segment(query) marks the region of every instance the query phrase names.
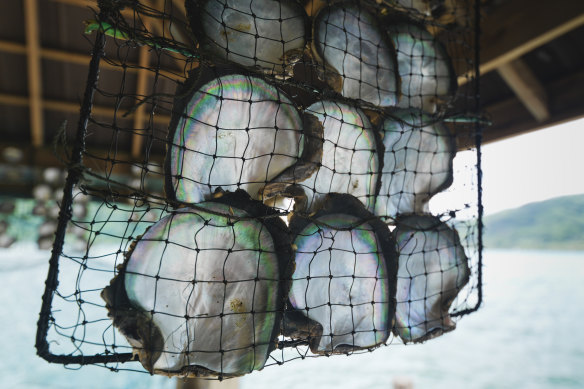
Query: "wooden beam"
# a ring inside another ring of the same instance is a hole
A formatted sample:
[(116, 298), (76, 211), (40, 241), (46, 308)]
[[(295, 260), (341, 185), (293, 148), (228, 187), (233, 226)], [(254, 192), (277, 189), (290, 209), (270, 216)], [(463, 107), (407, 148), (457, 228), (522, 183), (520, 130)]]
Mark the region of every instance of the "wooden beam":
[(240, 388), (240, 378), (231, 378), (227, 380), (221, 381), (215, 380), (215, 381), (202, 378), (176, 378), (176, 384), (175, 389), (236, 389)]
[(93, 6), (98, 7), (97, 0), (51, 0), (52, 2), (70, 5), (80, 7), (84, 7)]
[(481, 48), (481, 61), (480, 70), (481, 74), (494, 70), (506, 63), (510, 62), (576, 28), (584, 25), (584, 1), (578, 0), (513, 0), (502, 4), (484, 18), (481, 22), (482, 35), (480, 40)]
[[(484, 109), (485, 113), (493, 122), (492, 126), (485, 128), (483, 135), (483, 143), (487, 143), (500, 140), (545, 128), (584, 117), (584, 79), (584, 69), (546, 84), (546, 90), (549, 101), (548, 105), (551, 117), (539, 123), (518, 98), (514, 97), (488, 105)], [(457, 127), (458, 135), (459, 149), (465, 149), (473, 146), (474, 137), (467, 132), (470, 128)]]
[(27, 51), (26, 46), (20, 43), (2, 40), (0, 40), (0, 51), (3, 52), (14, 54), (26, 54)]
[[(163, 18), (158, 18), (148, 17), (145, 15), (141, 15), (144, 24), (147, 30), (154, 29), (159, 36), (165, 36)], [(79, 7), (98, 6), (97, 1), (95, 0), (52, 0), (53, 2), (75, 6)], [(141, 0), (142, 4), (161, 12), (164, 13), (164, 1), (156, 0), (156, 2), (145, 0)], [(125, 17), (133, 18), (135, 15), (135, 11), (130, 8), (124, 8), (119, 12)], [(175, 60), (178, 65), (176, 72), (182, 73), (182, 61), (177, 58)], [(161, 69), (160, 73), (167, 77), (171, 74), (170, 73)], [(184, 3), (181, 9), (184, 10)], [(173, 77), (177, 77), (176, 73)]]
[[(76, 114), (79, 113), (80, 107), (79, 103), (57, 100), (45, 100), (41, 100), (41, 105), (42, 109), (54, 111), (72, 113)], [(27, 97), (0, 93), (0, 105), (17, 106), (27, 107), (31, 101)], [(92, 106), (92, 115), (95, 115), (104, 117), (113, 118), (116, 112), (113, 108), (98, 106)], [(154, 123), (167, 127), (170, 122), (170, 115), (154, 115), (153, 119)]]
[[(131, 156), (138, 159), (142, 153), (142, 149), (144, 140), (144, 134), (143, 127), (146, 119), (145, 106), (143, 103), (136, 109), (134, 117), (134, 133), (132, 137)], [(148, 73), (152, 73), (145, 70), (138, 71), (136, 91), (136, 98), (139, 99), (147, 94), (147, 89)], [(165, 36), (164, 25), (161, 19), (149, 18), (143, 20), (144, 26), (147, 30), (155, 29), (160, 36)], [(149, 66), (150, 49), (144, 46), (140, 48), (138, 66), (144, 69)], [(155, 0), (155, 2), (146, 3), (152, 8), (162, 13), (165, 12), (165, 0)]]
[(304, 8), (308, 16), (313, 17), (317, 14), (319, 10), (326, 6), (328, 4), (323, 0), (311, 0), (307, 2)]
[[(62, 50), (54, 49), (40, 48), (40, 54), (42, 58), (50, 60), (87, 66), (91, 58), (89, 54), (85, 54)], [(5, 52), (15, 54), (27, 54), (27, 49), (25, 45), (15, 42), (0, 40), (0, 52)], [(159, 69), (158, 73), (163, 76), (173, 80), (184, 80), (183, 70)], [(102, 68), (117, 71), (124, 71), (123, 67), (115, 64), (111, 64), (106, 61), (102, 61), (100, 65)], [(131, 63), (125, 63), (127, 71), (135, 73), (139, 72), (140, 70), (139, 64)], [(150, 77), (154, 77), (156, 72), (145, 72)]]
[(41, 102), (42, 98), (42, 77), (40, 47), (39, 24), (37, 0), (24, 0), (25, 26), (26, 42), (27, 68), (29, 101), (29, 108), (30, 128), (32, 144), (37, 147), (42, 145), (44, 136), (43, 117)]
[(501, 65), (497, 70), (503, 79), (538, 122), (546, 121), (550, 116), (547, 100), (547, 96), (543, 86), (539, 81), (525, 62), (520, 59), (515, 60)]
[[(90, 59), (90, 55), (72, 53), (60, 50), (50, 49), (43, 49), (41, 51), (44, 58), (57, 61), (73, 63), (87, 66)], [(173, 80), (179, 79), (180, 80), (184, 80), (183, 70), (176, 70), (162, 69), (162, 68), (158, 70), (158, 74)], [(140, 71), (142, 70), (139, 64), (128, 62), (124, 64), (126, 70), (133, 73), (145, 73), (150, 77), (154, 77), (157, 73), (150, 71)], [(124, 67), (115, 63), (113, 64), (106, 61), (101, 61), (100, 66), (106, 69), (118, 71), (124, 71)]]
[[(173, 0), (173, 10), (178, 9), (178, 19), (175, 11), (172, 15), (167, 14), (165, 8), (165, 0), (140, 0), (141, 4), (148, 7), (159, 11), (163, 17), (150, 17), (145, 14), (137, 13), (131, 8), (125, 8), (120, 11), (121, 15), (131, 19), (139, 15), (142, 22), (148, 31), (154, 29), (157, 35), (161, 37), (165, 37), (169, 36), (165, 32), (165, 20), (170, 19), (177, 19), (183, 27), (186, 22), (185, 8), (183, 0), (177, 1)], [(50, 0), (56, 3), (66, 4), (79, 7), (98, 6), (97, 0)], [(189, 44), (191, 40), (184, 33), (180, 27), (177, 31), (177, 23), (167, 23), (167, 28), (170, 34), (172, 27), (175, 34), (179, 34), (178, 39), (183, 43)], [(170, 55), (168, 56), (178, 65), (174, 79), (178, 76), (182, 79), (186, 78), (180, 75), (184, 70), (184, 59)], [(160, 73), (167, 77), (171, 74), (161, 70)]]
[[(479, 74), (484, 74), (494, 70), (503, 65), (517, 59), (531, 51), (579, 27), (584, 26), (584, 1), (562, 0), (551, 2), (547, 0), (510, 0), (496, 7), (481, 20), (480, 57)], [(447, 49), (452, 58), (461, 58), (462, 53), (474, 47), (473, 36), (469, 34), (456, 41), (441, 36), (443, 41), (447, 43)], [(458, 76), (458, 84), (463, 85), (474, 77), (474, 69), (469, 69), (469, 65), (464, 61), (453, 61), (455, 71)]]
[(186, 21), (187, 21), (185, 5), (185, 2), (181, 0), (172, 0), (172, 3), (174, 7), (174, 9), (178, 10), (179, 14), (185, 22)]
[(28, 98), (24, 96), (20, 96), (5, 94), (0, 94), (0, 105), (19, 106), (23, 107), (27, 107), (28, 106), (30, 102)]
[[(145, 104), (141, 104), (135, 111), (133, 124), (134, 132), (132, 136), (131, 154), (133, 158), (138, 158), (141, 154), (144, 139), (143, 128), (145, 116)], [(136, 88), (136, 102), (137, 104), (139, 99), (147, 94), (147, 70), (138, 72)], [(149, 49), (141, 46), (139, 54), (139, 66), (142, 68), (146, 68), (149, 63)]]
[[(87, 8), (94, 7), (95, 11), (98, 11), (98, 5), (97, 0), (49, 0), (55, 3), (58, 3), (77, 7), (82, 8)], [(120, 11), (121, 15), (128, 16), (134, 12), (130, 9), (126, 8)]]
[[(56, 3), (60, 3), (83, 8), (93, 6), (97, 8), (98, 7), (97, 0), (50, 0)], [(176, 9), (178, 9), (181, 20), (186, 20), (186, 15), (184, 5), (184, 1), (180, 0), (172, 0), (173, 4)], [(159, 3), (154, 3), (151, 1), (145, 0), (141, 0), (142, 4), (148, 7), (153, 8), (159, 11), (164, 12), (164, 2), (161, 7)], [(134, 10), (130, 8), (123, 8), (120, 12), (124, 17), (134, 16)], [(156, 23), (161, 19), (157, 19), (151, 18), (154, 23), (154, 27), (158, 29), (158, 34), (163, 37), (163, 33), (159, 26), (163, 23)]]
[[(172, 36), (172, 34), (169, 27), (173, 25), (172, 23), (164, 23), (168, 20), (173, 19), (172, 15), (167, 14), (165, 7), (165, 0), (154, 0), (152, 1), (142, 0), (142, 4), (151, 8), (159, 12), (161, 17), (147, 17), (143, 14), (141, 14), (141, 19), (143, 24), (147, 31), (153, 30), (160, 37), (167, 37)], [(173, 55), (168, 55), (177, 65), (178, 70), (184, 68), (184, 60)], [(182, 9), (184, 12), (184, 1), (183, 3)], [(185, 18), (182, 14), (180, 18)], [(184, 38), (181, 33), (181, 39)], [(168, 35), (165, 31), (168, 30)]]
[(168, 25), (168, 29), (172, 37), (176, 40), (188, 46), (193, 46), (193, 37), (190, 31), (190, 22), (187, 16), (185, 6), (185, 1), (181, 0), (172, 0), (170, 10), (171, 18), (174, 22)]

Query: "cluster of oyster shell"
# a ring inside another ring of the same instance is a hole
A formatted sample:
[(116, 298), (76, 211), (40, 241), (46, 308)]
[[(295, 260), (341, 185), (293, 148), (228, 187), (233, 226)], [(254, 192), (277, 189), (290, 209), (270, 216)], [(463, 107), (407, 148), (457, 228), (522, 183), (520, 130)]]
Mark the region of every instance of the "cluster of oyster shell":
[[(451, 184), (455, 144), (447, 128), (431, 114), (454, 93), (454, 74), (445, 48), (421, 25), (405, 20), (388, 24), (367, 2), (332, 2), (317, 9), (311, 2), (310, 17), (301, 3), (293, 0), (187, 0), (193, 32), (199, 38), (201, 51), (220, 65), (202, 65), (177, 92), (165, 165), (166, 195), (172, 203), (182, 205), (148, 229), (133, 245), (119, 273), (102, 293), (113, 322), (133, 347), (145, 369), (159, 374), (231, 377), (263, 368), (271, 351), (287, 344), (307, 344), (315, 354), (346, 353), (362, 349), (372, 349), (386, 342), (392, 331), (405, 342), (421, 342), (455, 328), (448, 312), (453, 301), (469, 279), (468, 260), (456, 231), (428, 212), (428, 200)], [(287, 224), (281, 219), (282, 210), (288, 214)]]

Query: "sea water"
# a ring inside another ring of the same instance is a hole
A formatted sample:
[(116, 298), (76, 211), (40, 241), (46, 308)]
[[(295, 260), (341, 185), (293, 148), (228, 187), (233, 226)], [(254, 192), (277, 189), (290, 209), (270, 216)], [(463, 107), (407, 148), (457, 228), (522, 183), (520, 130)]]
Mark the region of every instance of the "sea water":
[[(240, 379), (241, 389), (286, 388), (392, 388), (395, 381), (410, 382), (416, 388), (584, 388), (584, 334), (580, 320), (584, 320), (584, 252), (551, 252), (486, 250), (484, 261), (484, 305), (479, 311), (461, 319), (455, 331), (420, 345), (395, 344), (361, 355), (325, 357), (291, 361), (280, 366), (271, 366)], [(36, 326), (48, 265), (49, 252), (36, 250), (33, 246), (24, 245), (0, 251), (0, 318), (3, 328), (0, 356), (0, 388), (175, 388), (175, 380), (132, 372), (113, 373), (101, 367), (87, 366), (80, 368), (50, 364), (36, 356), (34, 347)]]

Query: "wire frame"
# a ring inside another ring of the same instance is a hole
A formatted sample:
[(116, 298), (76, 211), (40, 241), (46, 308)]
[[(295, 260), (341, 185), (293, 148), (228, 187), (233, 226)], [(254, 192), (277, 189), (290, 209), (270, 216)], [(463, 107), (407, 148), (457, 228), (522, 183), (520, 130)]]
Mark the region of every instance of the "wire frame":
[[(393, 1), (265, 2), (258, 0), (231, 3), (188, 0), (183, 16), (171, 1), (160, 1), (156, 10), (138, 2), (99, 2), (100, 9), (85, 31), (95, 35), (86, 88), (68, 162), (68, 170), (35, 343), (40, 356), (53, 363), (105, 366), (110, 369), (166, 374), (227, 378), (296, 359), (367, 352), (395, 342), (423, 342), (453, 329), (457, 318), (478, 310), (482, 300), (482, 220), (480, 156), (481, 126), (478, 84), (479, 45), (479, 3), (453, 2), (452, 8), (433, 8), (425, 2)], [(452, 184), (455, 152), (470, 149), (475, 159), (461, 169), (472, 173), (469, 195), (463, 203), (431, 215), (427, 202)], [(85, 239), (85, 248), (69, 245), (67, 231), (74, 229)], [(89, 212), (77, 217), (73, 211), (81, 198)], [(93, 109), (96, 102), (111, 109), (106, 112)]]

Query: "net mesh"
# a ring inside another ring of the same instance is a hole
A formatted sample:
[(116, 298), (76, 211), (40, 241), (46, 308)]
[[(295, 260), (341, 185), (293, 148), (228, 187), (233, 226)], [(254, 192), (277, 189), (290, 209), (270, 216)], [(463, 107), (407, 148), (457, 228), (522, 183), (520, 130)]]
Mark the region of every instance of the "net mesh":
[[(86, 21), (86, 32), (93, 40), (93, 50), (79, 124), (72, 140), (58, 139), (68, 170), (37, 335), (38, 353), (49, 361), (66, 364), (96, 364), (115, 370), (226, 378), (297, 359), (372, 351), (380, 345), (425, 341), (454, 329), (456, 318), (478, 309), (481, 299), (480, 117), (478, 112), (476, 22), (477, 5), (462, 1), (439, 3), (419, 1), (187, 1), (184, 10), (174, 1), (100, 1), (93, 20)], [(466, 198), (436, 212), (429, 205), (431, 198), (447, 195), (456, 169), (466, 171)], [(463, 167), (452, 164), (458, 150), (469, 150), (474, 156)]]

